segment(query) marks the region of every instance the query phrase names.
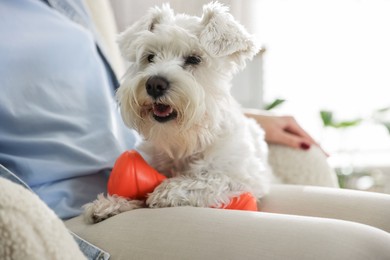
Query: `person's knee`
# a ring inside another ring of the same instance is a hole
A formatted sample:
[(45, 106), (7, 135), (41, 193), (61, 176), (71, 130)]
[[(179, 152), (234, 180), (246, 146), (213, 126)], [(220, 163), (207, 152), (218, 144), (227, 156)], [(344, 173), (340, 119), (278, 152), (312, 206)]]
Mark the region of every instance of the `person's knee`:
[(328, 224), (319, 228), (323, 228), (322, 234), (324, 242), (322, 246), (323, 259), (381, 259), (390, 259), (390, 235), (384, 231), (370, 226), (348, 221), (334, 220), (330, 220)]

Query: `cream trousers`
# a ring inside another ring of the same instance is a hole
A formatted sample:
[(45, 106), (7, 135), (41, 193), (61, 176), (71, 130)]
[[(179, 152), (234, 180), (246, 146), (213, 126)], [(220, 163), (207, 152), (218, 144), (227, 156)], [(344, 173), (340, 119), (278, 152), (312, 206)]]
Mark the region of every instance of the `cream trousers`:
[(6, 259), (13, 252), (11, 259), (81, 259), (80, 252), (65, 226), (80, 236), (111, 254), (111, 259), (302, 259), (390, 259), (390, 195), (383, 194), (307, 186), (281, 185), (273, 186), (270, 194), (260, 202), (261, 212), (254, 212), (186, 207), (181, 208), (141, 209), (123, 213), (94, 225), (86, 225), (80, 216), (62, 223), (54, 214), (38, 197), (22, 187), (0, 177), (0, 259)]
[(339, 189), (304, 186), (281, 185), (273, 186), (270, 193), (260, 204), (261, 212), (252, 212), (186, 207), (180, 208), (142, 209), (124, 213), (95, 225), (86, 225), (80, 217), (67, 221), (66, 225), (77, 234), (109, 252), (113, 259), (355, 259), (390, 259), (390, 195)]

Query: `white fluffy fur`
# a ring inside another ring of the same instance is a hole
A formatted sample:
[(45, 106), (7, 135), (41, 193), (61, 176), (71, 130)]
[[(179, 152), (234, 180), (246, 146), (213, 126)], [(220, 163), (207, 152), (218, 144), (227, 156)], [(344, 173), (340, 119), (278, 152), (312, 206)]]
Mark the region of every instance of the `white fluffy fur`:
[[(267, 162), (267, 147), (264, 141), (264, 133), (256, 123), (244, 116), (239, 105), (230, 94), (230, 80), (235, 72), (244, 67), (246, 60), (250, 59), (259, 51), (251, 36), (238, 24), (228, 12), (228, 8), (215, 2), (205, 6), (202, 18), (180, 14), (176, 15), (168, 5), (151, 9), (147, 15), (120, 35), (119, 44), (122, 54), (130, 63), (129, 69), (117, 94), (123, 119), (128, 127), (136, 129), (144, 139), (139, 149), (153, 167), (170, 178), (161, 183), (147, 199), (146, 206), (153, 207), (190, 206), (205, 207), (216, 207), (229, 202), (231, 198), (248, 191), (260, 199), (267, 191), (268, 185), (272, 178)], [(127, 201), (122, 198), (99, 196), (96, 201), (86, 206), (86, 217), (91, 221), (99, 221), (126, 210), (130, 210), (142, 206), (139, 202)], [(170, 87), (164, 95), (154, 99), (147, 93), (145, 83), (151, 76), (160, 76), (168, 81)], [(155, 120), (153, 116), (153, 103), (159, 103), (171, 106), (177, 113), (177, 118), (162, 123)], [(186, 59), (193, 55), (201, 59), (200, 64), (185, 64)], [(147, 61), (150, 54), (154, 54), (153, 61)]]

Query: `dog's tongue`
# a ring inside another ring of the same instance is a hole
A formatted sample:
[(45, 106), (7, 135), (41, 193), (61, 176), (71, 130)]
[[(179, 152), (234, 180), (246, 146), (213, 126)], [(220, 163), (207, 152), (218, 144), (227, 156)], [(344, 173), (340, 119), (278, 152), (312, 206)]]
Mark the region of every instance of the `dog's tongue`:
[(171, 106), (163, 104), (153, 104), (153, 112), (156, 116), (161, 117), (165, 117), (169, 115), (173, 112), (173, 108)]

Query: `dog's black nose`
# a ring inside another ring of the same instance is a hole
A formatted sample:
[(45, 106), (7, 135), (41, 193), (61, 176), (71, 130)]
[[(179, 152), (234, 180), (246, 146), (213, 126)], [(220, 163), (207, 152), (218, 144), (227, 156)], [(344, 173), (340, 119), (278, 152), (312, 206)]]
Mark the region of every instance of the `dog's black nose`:
[(153, 76), (149, 78), (146, 83), (146, 90), (149, 95), (154, 98), (157, 98), (165, 94), (165, 93), (169, 88), (169, 83), (165, 78), (158, 76)]

